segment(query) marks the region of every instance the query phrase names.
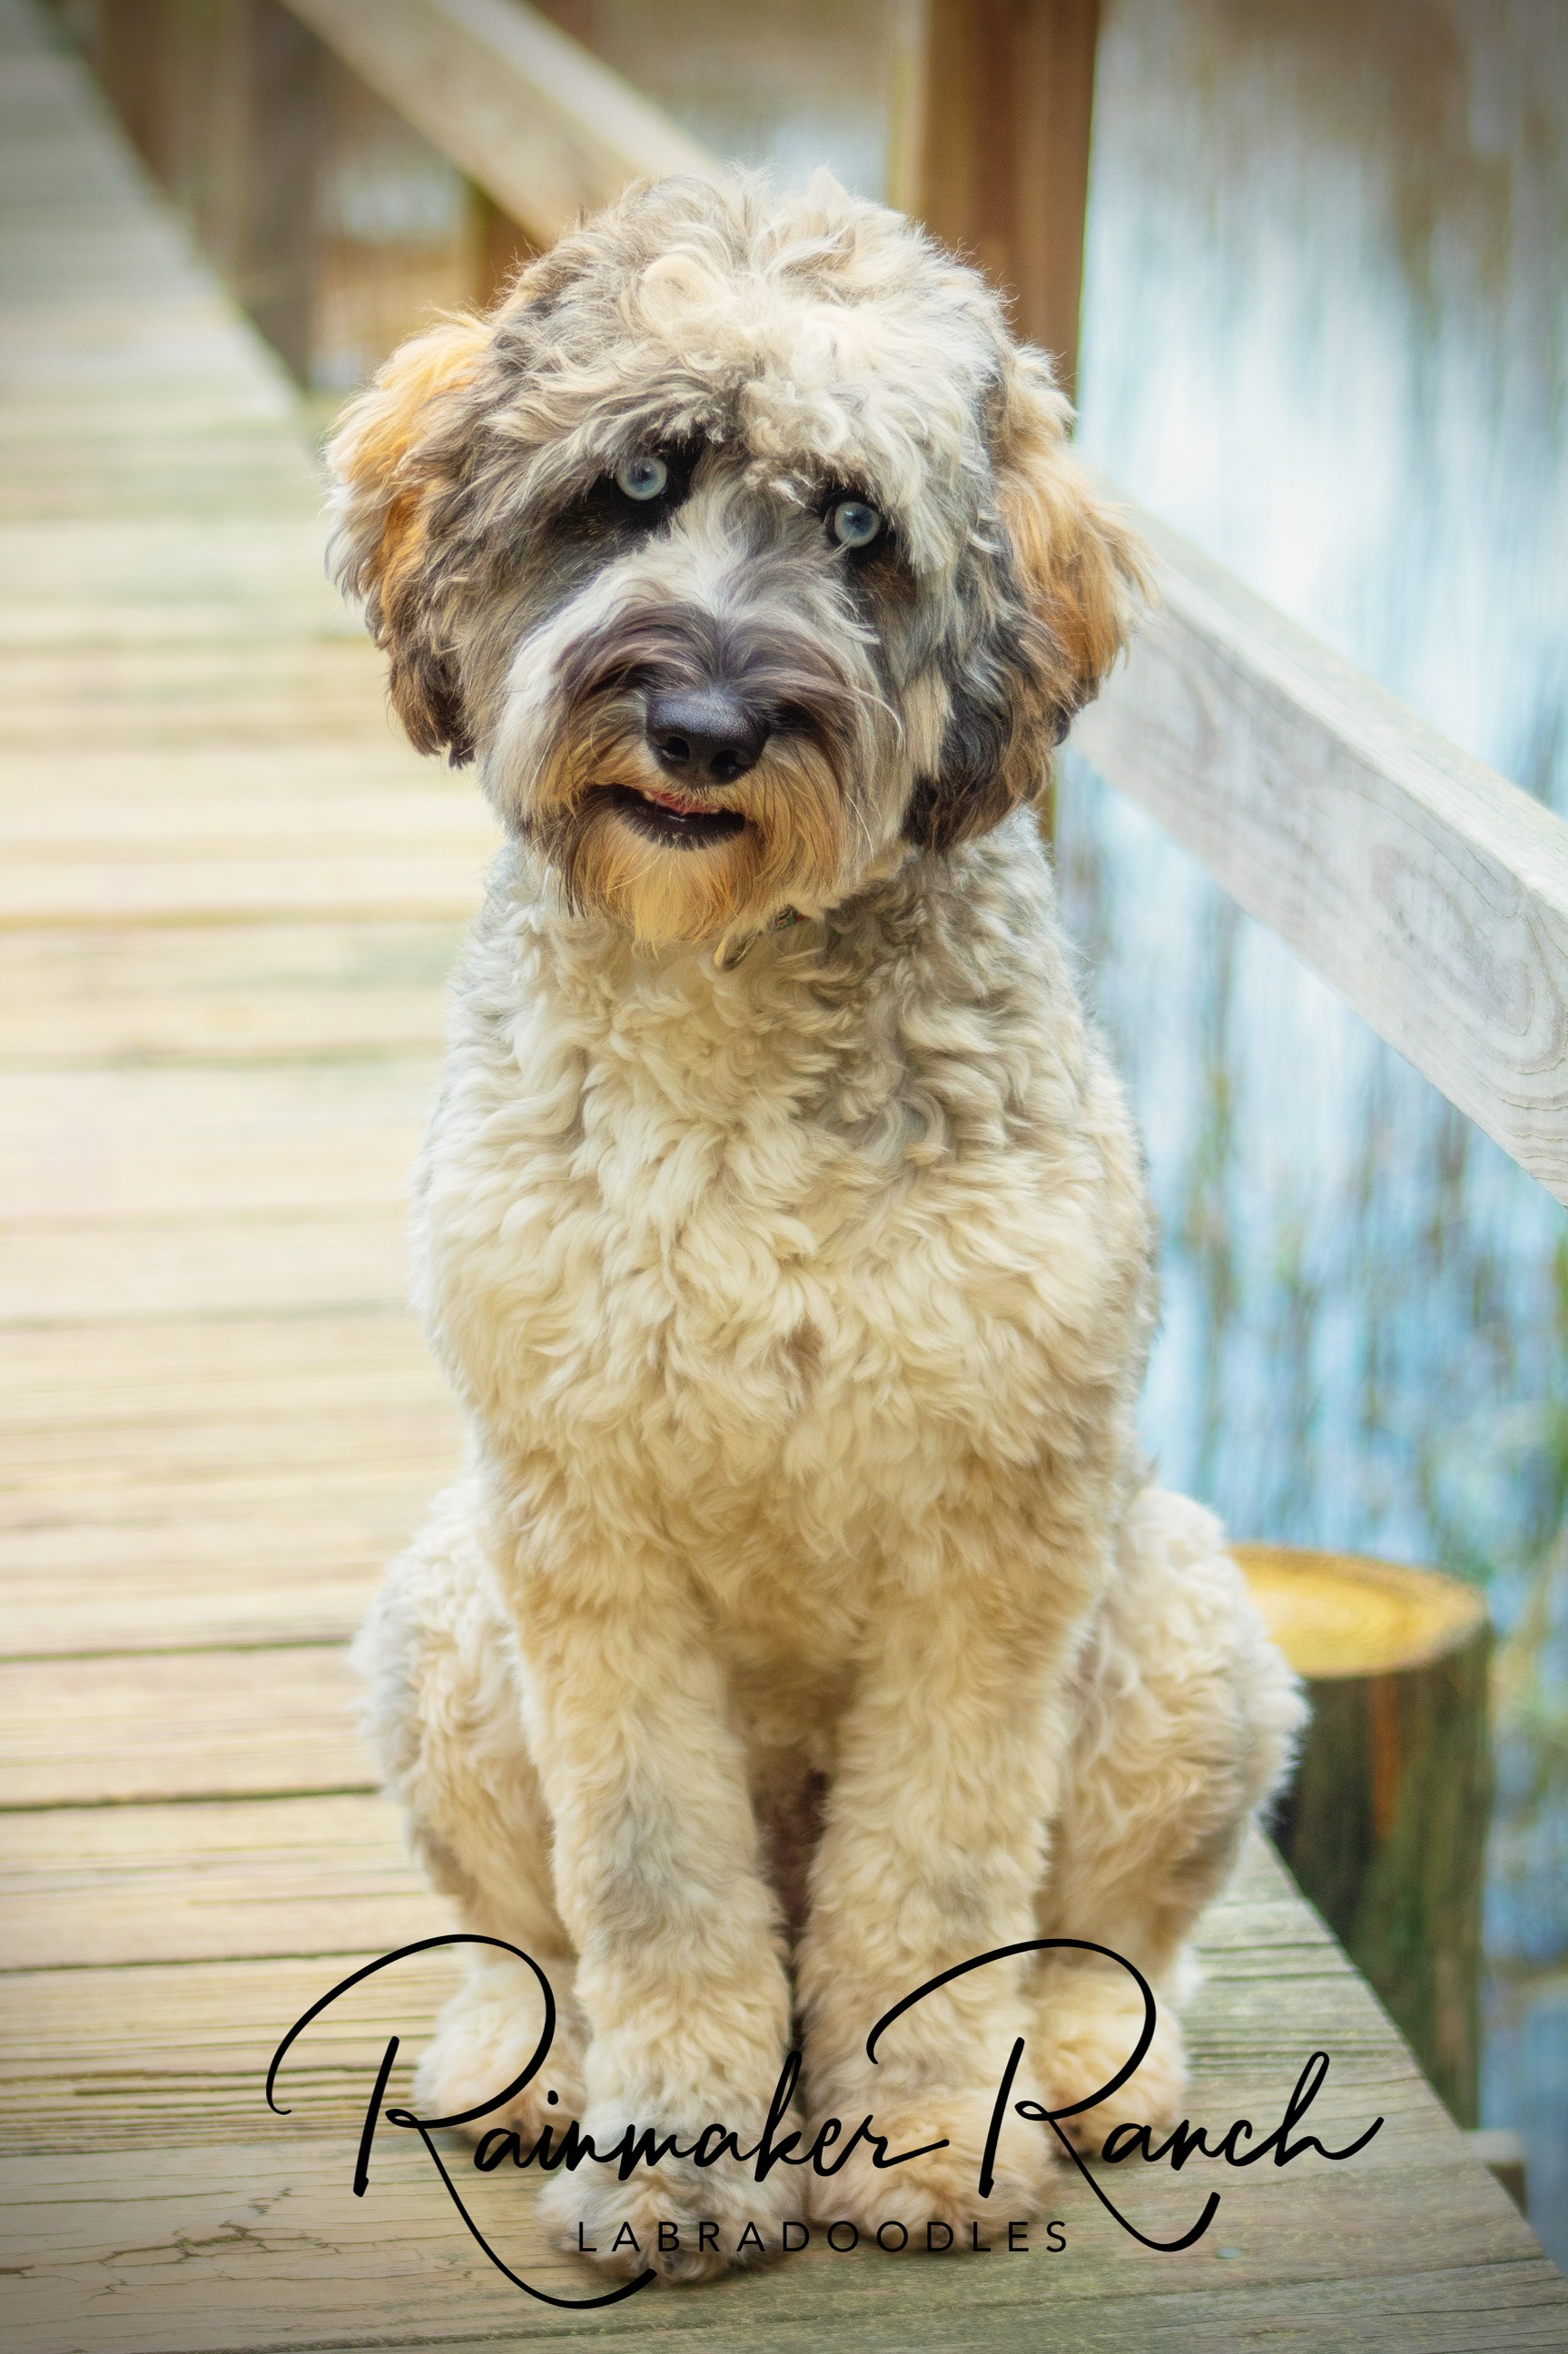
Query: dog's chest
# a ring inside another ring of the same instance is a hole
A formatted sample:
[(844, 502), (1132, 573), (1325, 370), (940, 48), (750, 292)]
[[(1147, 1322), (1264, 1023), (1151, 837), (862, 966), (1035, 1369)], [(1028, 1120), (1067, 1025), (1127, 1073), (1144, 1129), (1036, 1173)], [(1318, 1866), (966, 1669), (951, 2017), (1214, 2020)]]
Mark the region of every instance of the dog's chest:
[(1037, 942), (1021, 922), (993, 955), (986, 990), (866, 955), (846, 980), (820, 962), (717, 987), (708, 964), (608, 974), (543, 942), (529, 970), (510, 944), (481, 942), (421, 1181), (421, 1281), (426, 1316), (488, 1451), (551, 1468), (563, 1490), (748, 1575), (748, 1563), (812, 1556), (825, 1566), (926, 1524), (938, 1505), (1014, 1477), (1058, 1416), (1063, 1443), (1078, 1443), (1068, 1404), (1086, 1379), (1115, 1382), (1127, 1309), (1113, 1301), (1142, 1245), (1131, 1200), (1110, 1205), (1106, 1159), (1131, 1161), (1118, 1111), (1085, 1113), (1093, 1070), (1061, 1046), (1078, 1037), (1070, 1002), (1051, 999)]
[(669, 988), (663, 1001), (585, 1013), (542, 997), (459, 1039), (427, 1161), (422, 1205), (424, 1286), (431, 1326), (491, 1444), (562, 1460), (630, 1507), (640, 1500), (733, 1557), (742, 1532), (787, 1524), (826, 1555), (891, 1506), (902, 1512), (941, 1477), (941, 1458), (1013, 1458), (1019, 1424), (1051, 1385), (1052, 1266), (1083, 1257), (1052, 1198), (1049, 1140), (1032, 1131), (1014, 1041), (1009, 1078), (989, 1076), (970, 1016), (958, 1044), (931, 1007), (897, 1022), (874, 1003), (787, 1021)]
[(842, 1076), (828, 1090), (790, 1040), (683, 1039), (664, 1055), (610, 1044), (591, 1056), (562, 1058), (524, 1018), (512, 1070), (490, 1074), (484, 1115), (440, 1150), (445, 1182), (432, 1189), (433, 1223), (444, 1232), (447, 1281), (473, 1312), (474, 1335), (519, 1365), (514, 1407), (679, 1431), (687, 1447), (720, 1438), (732, 1448), (748, 1427), (776, 1442), (885, 1319), (884, 1296), (901, 1256), (902, 1115), (884, 1087), (881, 1119), (844, 1128)]

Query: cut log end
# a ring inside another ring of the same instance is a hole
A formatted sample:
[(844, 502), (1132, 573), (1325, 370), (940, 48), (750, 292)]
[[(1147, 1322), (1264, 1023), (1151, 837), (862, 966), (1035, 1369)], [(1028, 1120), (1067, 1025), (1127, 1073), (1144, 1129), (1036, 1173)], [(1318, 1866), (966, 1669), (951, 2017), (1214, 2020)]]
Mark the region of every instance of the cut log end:
[(1484, 1597), (1477, 1589), (1441, 1573), (1352, 1555), (1247, 1543), (1232, 1548), (1271, 1636), (1296, 1671), (1308, 1681), (1402, 1673), (1425, 1667), (1472, 1643), (1484, 1632), (1488, 1614)]
[(1476, 1589), (1438, 1573), (1351, 1556), (1261, 1545), (1233, 1548), (1272, 1636), (1308, 1686), (1313, 1716), (1275, 1829), (1281, 1852), (1301, 1886), (1374, 1987), (1460, 2125), (1476, 2124), (1478, 2069), (1481, 1889), (1491, 1784), (1487, 1702), (1490, 1631), (1485, 1597)]

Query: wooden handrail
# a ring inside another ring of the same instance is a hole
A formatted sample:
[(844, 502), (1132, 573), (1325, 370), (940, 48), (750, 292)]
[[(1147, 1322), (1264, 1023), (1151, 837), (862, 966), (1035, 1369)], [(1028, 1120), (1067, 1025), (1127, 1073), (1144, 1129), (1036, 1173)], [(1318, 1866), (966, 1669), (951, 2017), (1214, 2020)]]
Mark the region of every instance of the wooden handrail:
[(630, 180), (682, 173), (713, 175), (722, 164), (611, 69), (521, 0), (286, 0), (291, 9), (366, 83), (512, 217), (537, 247), (549, 246), (579, 215), (613, 198)]
[(1128, 663), (1076, 723), (1071, 738), (1094, 769), (1157, 819), (1224, 888), (1557, 1198), (1568, 1202), (1568, 824), (1446, 737), (1151, 515), (1133, 517), (1157, 555), (1163, 605), (1140, 631)]
[[(1274, 931), (1350, 1005), (1558, 1198), (1568, 1203), (1568, 825), (1445, 737), (1150, 515), (1136, 518), (1160, 559), (1163, 604), (1139, 634), (1128, 663), (1076, 725), (1072, 740), (1110, 783), (1149, 810), (1249, 914)], [(294, 13), (542, 245), (636, 176), (723, 168), (619, 76), (520, 0), (287, 0)]]

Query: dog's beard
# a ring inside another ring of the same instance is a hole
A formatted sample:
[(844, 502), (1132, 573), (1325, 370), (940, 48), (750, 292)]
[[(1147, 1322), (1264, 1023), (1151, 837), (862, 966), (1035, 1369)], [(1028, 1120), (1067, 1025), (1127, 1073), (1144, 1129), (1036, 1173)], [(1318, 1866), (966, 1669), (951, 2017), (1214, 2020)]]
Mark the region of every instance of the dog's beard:
[(772, 730), (756, 765), (725, 784), (689, 785), (662, 769), (646, 738), (647, 695), (656, 687), (698, 683), (712, 675), (714, 627), (674, 629), (663, 621), (621, 627), (571, 648), (563, 662), (522, 820), (524, 832), (551, 864), (570, 907), (608, 915), (651, 945), (720, 938), (763, 928), (787, 907), (820, 908), (839, 894), (871, 843), (863, 782), (888, 760), (889, 715), (876, 692), (832, 664), (804, 666), (776, 642), (737, 663), (733, 645), (724, 649), (746, 695), (767, 710)]
[(679, 799), (697, 805), (691, 815), (667, 810), (673, 783), (652, 758), (639, 726), (610, 733), (595, 726), (587, 742), (568, 738), (545, 771), (527, 830), (556, 870), (569, 905), (610, 915), (648, 943), (702, 939), (752, 924), (759, 926), (797, 900), (816, 906), (831, 896), (845, 862), (847, 801), (825, 756), (809, 745), (767, 752), (753, 770), (728, 786)]

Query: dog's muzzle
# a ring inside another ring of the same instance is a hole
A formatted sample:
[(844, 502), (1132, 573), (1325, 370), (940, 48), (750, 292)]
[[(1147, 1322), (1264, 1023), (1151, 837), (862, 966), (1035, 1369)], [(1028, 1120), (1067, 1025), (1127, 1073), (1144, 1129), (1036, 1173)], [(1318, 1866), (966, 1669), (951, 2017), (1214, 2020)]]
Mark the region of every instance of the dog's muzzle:
[(650, 699), (645, 730), (660, 767), (679, 787), (730, 784), (755, 766), (771, 733), (770, 726), (728, 684), (715, 684), (655, 693)]
[(649, 690), (643, 730), (662, 782), (602, 789), (618, 811), (642, 835), (667, 847), (696, 848), (719, 843), (746, 830), (742, 812), (724, 806), (713, 798), (714, 791), (734, 784), (755, 767), (772, 731), (769, 723), (727, 683), (715, 681)]

